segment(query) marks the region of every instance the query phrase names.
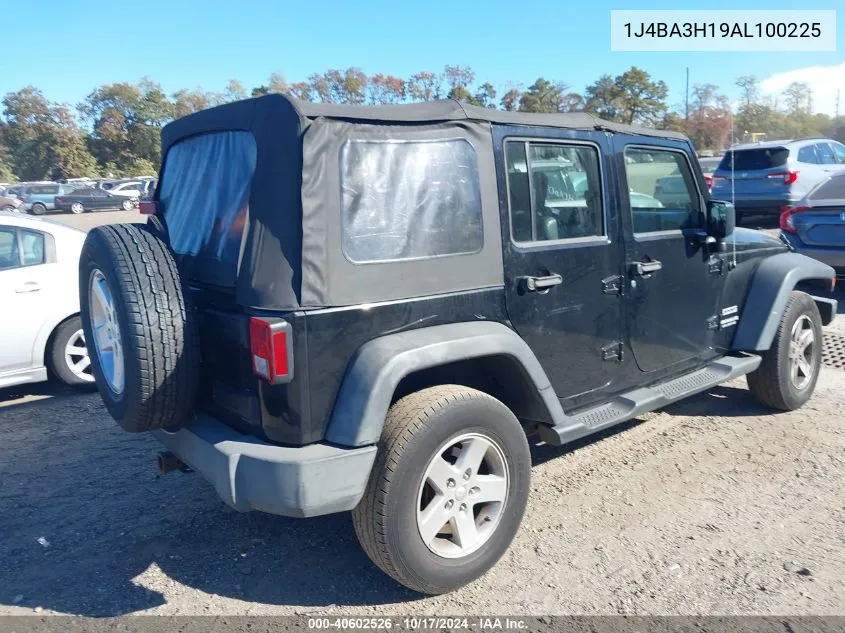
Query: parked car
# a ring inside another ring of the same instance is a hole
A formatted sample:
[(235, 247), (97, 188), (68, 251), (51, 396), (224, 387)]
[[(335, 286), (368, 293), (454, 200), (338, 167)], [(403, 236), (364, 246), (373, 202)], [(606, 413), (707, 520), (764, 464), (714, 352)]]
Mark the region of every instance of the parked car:
[(57, 195), (61, 195), (69, 193), (79, 186), (74, 185), (51, 183), (53, 184), (43, 184), (27, 185), (19, 195), (19, 199), (23, 202), (22, 209), (34, 215), (42, 215), (49, 211), (56, 210), (55, 200)]
[(55, 199), (55, 208), (65, 211), (69, 211), (75, 214), (80, 214), (86, 211), (109, 209), (116, 209), (131, 210), (137, 206), (137, 198), (130, 198), (126, 196), (117, 195), (109, 191), (91, 187), (87, 187), (74, 190), (67, 194), (63, 194)]
[(699, 157), (699, 165), (701, 168), (704, 179), (708, 189), (712, 189), (713, 175), (721, 162), (722, 158), (720, 157)]
[(833, 175), (819, 184), (796, 205), (783, 213), (780, 218), (781, 236), (797, 251), (832, 266), (840, 276), (845, 276), (845, 171)]
[(108, 191), (114, 195), (139, 199), (141, 197), (143, 192), (143, 184), (139, 181), (126, 181), (113, 185)]
[(79, 300), (76, 285), (79, 254), (85, 239), (84, 232), (59, 224), (15, 213), (0, 212), (0, 299), (4, 308), (0, 311), (0, 387), (47, 380), (49, 373), (70, 386), (84, 386), (93, 384), (89, 358), (79, 316)]
[[(163, 473), (187, 465), (211, 481), (224, 501), (235, 508), (299, 517), (351, 511), (355, 532), (368, 557), (395, 580), (419, 592), (436, 594), (455, 589), (483, 575), (504, 554), (519, 528), (531, 487), (530, 436), (552, 445), (566, 444), (745, 374), (751, 394), (771, 409), (794, 410), (809, 401), (820, 373), (823, 326), (836, 315), (833, 268), (793, 252), (776, 237), (734, 227), (733, 206), (708, 198), (690, 140), (677, 133), (597, 121), (582, 114), (522, 114), (443, 101), (383, 107), (313, 104), (270, 95), (220, 106), (171, 122), (162, 131), (162, 185), (142, 209), (153, 214), (148, 225), (113, 224), (90, 231), (78, 267), (81, 312), (98, 390), (109, 413), (128, 432), (152, 431), (168, 450), (158, 460)], [(668, 207), (634, 206), (629, 189), (648, 197), (659, 179), (677, 168), (686, 191)], [(554, 213), (556, 207), (582, 216), (573, 223)]]
[(845, 169), (845, 145), (829, 139), (801, 139), (797, 140), (776, 141), (739, 145), (728, 150), (713, 175), (712, 196), (718, 199), (732, 200), (736, 207), (738, 222), (744, 217), (754, 215), (779, 216), (786, 208), (793, 206), (820, 182), (836, 171)]
[(4, 195), (0, 195), (0, 211), (18, 211), (22, 205), (22, 202), (16, 197), (8, 197)]

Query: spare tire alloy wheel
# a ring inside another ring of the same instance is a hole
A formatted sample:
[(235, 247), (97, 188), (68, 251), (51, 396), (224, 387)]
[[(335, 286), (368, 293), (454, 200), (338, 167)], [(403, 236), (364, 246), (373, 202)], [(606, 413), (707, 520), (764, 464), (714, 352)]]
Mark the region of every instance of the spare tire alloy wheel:
[(130, 224), (113, 224), (94, 228), (87, 235), (80, 258), (79, 273), (81, 319), (96, 384), (107, 410), (124, 430), (134, 432), (176, 428), (190, 418), (194, 410), (199, 381), (199, 350), (194, 311), (183, 288), (173, 254), (161, 239), (138, 226)]
[(113, 394), (119, 395), (123, 393), (125, 381), (125, 374), (121, 333), (114, 306), (114, 296), (104, 275), (99, 269), (94, 269), (91, 274), (89, 285), (89, 305), (94, 341), (94, 345), (104, 378)]

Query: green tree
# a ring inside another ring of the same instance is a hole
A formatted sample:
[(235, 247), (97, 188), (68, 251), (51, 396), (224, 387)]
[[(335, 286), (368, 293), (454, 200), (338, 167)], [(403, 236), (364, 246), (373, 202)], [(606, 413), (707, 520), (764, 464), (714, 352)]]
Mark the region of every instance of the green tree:
[(84, 135), (66, 106), (49, 102), (40, 91), (31, 86), (15, 92), (9, 93), (3, 99), (5, 124), (3, 128), (3, 142), (10, 158), (7, 171), (11, 171), (24, 180), (55, 179), (96, 175), (96, 164), (86, 147)]
[(247, 96), (246, 90), (241, 82), (236, 79), (230, 79), (226, 86), (223, 94), (226, 102), (231, 102), (245, 99)]
[(755, 75), (745, 75), (738, 78), (734, 84), (741, 89), (743, 104), (743, 106), (747, 108), (758, 101), (759, 97), (759, 81)]
[(811, 113), (811, 91), (809, 85), (803, 82), (792, 82), (783, 92), (788, 112), (792, 114)]
[(653, 125), (660, 120), (667, 110), (666, 101), (668, 94), (668, 86), (661, 80), (653, 82), (648, 72), (633, 66), (624, 73), (613, 80), (618, 91), (617, 102), (619, 110), (619, 120), (624, 123), (631, 124)]
[(488, 82), (484, 82), (478, 89), (474, 97), (475, 104), (486, 108), (496, 109), (496, 100), (497, 92), (494, 86)]
[(605, 73), (595, 82), (586, 88), (585, 94), (586, 98), (585, 109), (608, 121), (617, 121), (621, 120), (621, 91), (611, 75)]
[(523, 112), (533, 112), (548, 113), (561, 112), (565, 110), (566, 98), (568, 87), (564, 84), (557, 82), (551, 82), (543, 78), (538, 78), (521, 96), (519, 106), (519, 110)]

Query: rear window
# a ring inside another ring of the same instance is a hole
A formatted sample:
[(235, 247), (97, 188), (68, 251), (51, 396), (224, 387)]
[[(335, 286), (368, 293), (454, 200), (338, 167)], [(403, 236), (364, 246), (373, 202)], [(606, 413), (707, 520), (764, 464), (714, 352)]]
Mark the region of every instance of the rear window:
[(773, 147), (769, 148), (763, 148), (732, 151), (727, 152), (720, 163), (719, 169), (724, 170), (732, 170), (731, 159), (735, 154), (733, 169), (738, 171), (759, 170), (780, 167), (786, 164), (789, 154), (789, 149), (782, 147)]
[(345, 256), (354, 263), (367, 263), (427, 258), (479, 252), (483, 245), (482, 216), (477, 158), (472, 145), (463, 139), (440, 141), (384, 141), (349, 141), (343, 147), (341, 161), (342, 218), (342, 248)]
[(176, 255), (191, 259), (195, 264), (188, 267), (188, 273), (198, 280), (217, 285), (234, 286), (243, 232), (246, 220), (251, 183), (256, 163), (257, 150), (255, 141), (251, 133), (244, 131), (227, 131), (204, 134), (184, 140), (170, 148), (166, 156), (159, 195), (168, 229), (171, 245)]
[(831, 200), (845, 200), (845, 174), (841, 174), (833, 177), (829, 180), (814, 190), (810, 195), (810, 199), (814, 201)]

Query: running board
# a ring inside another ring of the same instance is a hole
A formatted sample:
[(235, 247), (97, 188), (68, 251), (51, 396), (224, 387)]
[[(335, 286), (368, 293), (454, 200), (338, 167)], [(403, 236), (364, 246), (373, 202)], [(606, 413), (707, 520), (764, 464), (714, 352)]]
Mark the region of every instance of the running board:
[(761, 362), (761, 357), (756, 355), (726, 356), (686, 375), (646, 388), (639, 388), (616, 397), (612, 401), (565, 418), (556, 426), (541, 426), (539, 430), (541, 439), (547, 444), (562, 445), (608, 428), (647, 412), (653, 411), (674, 402), (755, 370)]

